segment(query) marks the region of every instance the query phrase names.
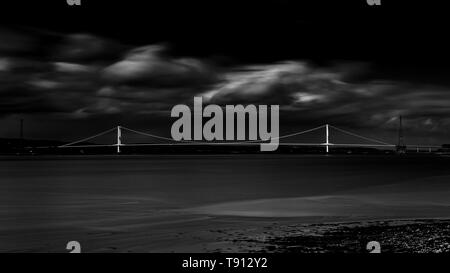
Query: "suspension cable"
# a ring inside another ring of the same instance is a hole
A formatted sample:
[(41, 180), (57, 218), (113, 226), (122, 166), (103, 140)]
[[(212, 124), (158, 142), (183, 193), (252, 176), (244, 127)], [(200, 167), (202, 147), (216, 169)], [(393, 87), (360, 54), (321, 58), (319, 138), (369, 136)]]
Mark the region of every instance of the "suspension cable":
[(89, 137), (76, 141), (63, 145), (59, 146), (60, 148), (65, 147), (80, 143), (90, 140), (97, 137), (101, 136), (110, 132), (114, 130), (116, 130), (117, 127), (113, 127), (115, 128), (112, 128), (103, 132), (97, 134), (93, 136)]
[(336, 127), (331, 125), (328, 126), (339, 131), (346, 134), (352, 135), (352, 136), (360, 138), (365, 140), (368, 141), (379, 143), (384, 145), (388, 145), (392, 146), (392, 144), (388, 143), (378, 140), (371, 138), (366, 137), (350, 132)]
[(324, 125), (311, 129), (299, 132), (286, 135), (280, 137), (274, 138), (272, 139), (282, 139), (290, 137), (299, 135), (311, 132), (322, 128), (326, 126)]
[(129, 131), (138, 134), (154, 138), (162, 140), (165, 140), (175, 142), (190, 142), (192, 141), (188, 141), (180, 140), (182, 141), (177, 141), (171, 138), (164, 137), (151, 134), (138, 131), (125, 127), (120, 126), (122, 127), (121, 128), (127, 131)]

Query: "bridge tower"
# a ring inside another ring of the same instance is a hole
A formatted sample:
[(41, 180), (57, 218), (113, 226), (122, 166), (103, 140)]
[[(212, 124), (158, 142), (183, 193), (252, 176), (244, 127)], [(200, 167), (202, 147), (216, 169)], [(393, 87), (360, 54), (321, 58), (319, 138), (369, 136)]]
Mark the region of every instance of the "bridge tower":
[(326, 124), (326, 144), (325, 142), (326, 150), (327, 155), (329, 152), (329, 144), (330, 146), (329, 137), (329, 124)]
[(117, 154), (120, 154), (121, 153), (120, 146), (122, 145), (121, 138), (122, 135), (121, 130), (121, 126), (117, 126), (117, 141), (116, 145), (117, 149)]
[(398, 143), (396, 147), (396, 149), (397, 153), (402, 154), (406, 153), (407, 148), (405, 144), (404, 143), (403, 127), (402, 122), (402, 116), (399, 116), (399, 121), (398, 138)]

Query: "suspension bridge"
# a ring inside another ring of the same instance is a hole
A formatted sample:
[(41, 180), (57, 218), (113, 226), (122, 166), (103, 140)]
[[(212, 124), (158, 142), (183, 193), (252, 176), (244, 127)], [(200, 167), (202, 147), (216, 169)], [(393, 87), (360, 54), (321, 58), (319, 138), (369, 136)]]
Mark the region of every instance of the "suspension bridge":
[[(401, 129), (399, 132), (399, 140), (398, 144), (388, 143), (374, 138), (368, 137), (352, 132), (327, 124), (314, 128), (281, 136), (277, 138), (280, 146), (313, 146), (324, 147), (324, 152), (329, 153), (331, 147), (343, 147), (356, 148), (360, 147), (394, 149), (401, 150), (414, 149), (418, 152), (426, 150), (431, 153), (433, 149), (438, 149), (442, 146), (432, 145), (403, 145), (403, 134)], [(165, 137), (132, 129), (122, 126), (117, 126), (108, 130), (99, 133), (64, 145), (58, 146), (58, 148), (84, 148), (107, 147), (114, 147), (119, 155), (122, 147), (157, 146), (183, 146), (204, 145), (209, 146), (218, 145), (229, 146), (252, 145), (259, 145), (266, 142), (258, 140), (223, 142), (217, 141), (193, 141), (183, 140), (177, 141), (171, 138)], [(145, 137), (148, 141), (144, 143), (127, 143), (124, 138), (124, 132), (134, 134), (141, 137)], [(319, 137), (324, 141), (316, 143), (311, 141), (307, 142), (301, 142), (293, 139), (313, 133), (319, 133)], [(114, 133), (115, 143), (109, 144), (95, 144), (88, 142), (101, 137)], [(332, 132), (346, 136), (346, 139), (360, 140), (360, 143), (342, 143), (332, 142)]]

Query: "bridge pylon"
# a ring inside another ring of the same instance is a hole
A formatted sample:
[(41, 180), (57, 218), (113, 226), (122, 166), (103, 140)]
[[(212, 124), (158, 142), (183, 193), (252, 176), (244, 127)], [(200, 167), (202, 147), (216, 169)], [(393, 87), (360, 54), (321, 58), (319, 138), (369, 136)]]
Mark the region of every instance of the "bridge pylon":
[(329, 124), (326, 124), (326, 144), (325, 142), (326, 150), (327, 155), (329, 152), (329, 144), (330, 146), (329, 137)]
[(121, 138), (122, 137), (121, 126), (117, 126), (117, 141), (116, 145), (117, 149), (117, 154), (120, 154), (121, 153), (120, 146), (122, 145)]

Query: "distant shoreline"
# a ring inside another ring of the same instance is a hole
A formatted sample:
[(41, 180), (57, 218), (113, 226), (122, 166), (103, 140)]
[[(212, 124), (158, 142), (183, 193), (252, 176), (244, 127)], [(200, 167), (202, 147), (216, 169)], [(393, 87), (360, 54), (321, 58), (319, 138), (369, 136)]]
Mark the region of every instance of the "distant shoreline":
[(0, 154), (0, 159), (25, 158), (47, 158), (51, 157), (58, 158), (93, 158), (97, 157), (110, 158), (132, 158), (160, 156), (174, 157), (178, 156), (183, 157), (202, 156), (206, 157), (223, 156), (253, 156), (274, 157), (278, 156), (307, 157), (396, 157), (400, 158), (403, 157), (407, 158), (420, 157), (431, 157), (450, 156), (450, 153), (422, 153), (418, 154), (414, 153), (402, 154), (394, 154), (375, 153), (371, 154), (355, 153), (351, 154), (337, 153), (324, 154), (326, 153), (163, 153), (135, 154), (116, 154), (112, 153), (108, 154)]
[[(134, 144), (120, 146), (120, 155), (147, 155), (172, 154), (176, 155), (191, 154), (261, 154), (277, 155), (278, 154), (323, 155), (327, 154), (325, 146), (311, 144), (311, 145), (280, 144), (276, 152), (260, 152), (259, 145), (241, 144), (239, 146), (229, 145), (186, 145), (180, 146), (176, 144), (163, 144), (155, 146), (146, 146), (138, 143)], [(0, 156), (54, 155), (117, 155), (116, 146), (113, 144), (96, 146), (99, 144), (91, 143), (81, 143), (85, 146), (79, 147), (62, 146), (67, 145), (66, 142), (46, 140), (12, 139), (0, 138)], [(398, 155), (394, 147), (368, 147), (330, 145), (328, 154), (335, 155)], [(440, 148), (435, 148), (431, 151), (422, 149), (418, 153), (416, 149), (410, 148), (406, 154), (450, 154), (450, 152), (445, 144)]]

